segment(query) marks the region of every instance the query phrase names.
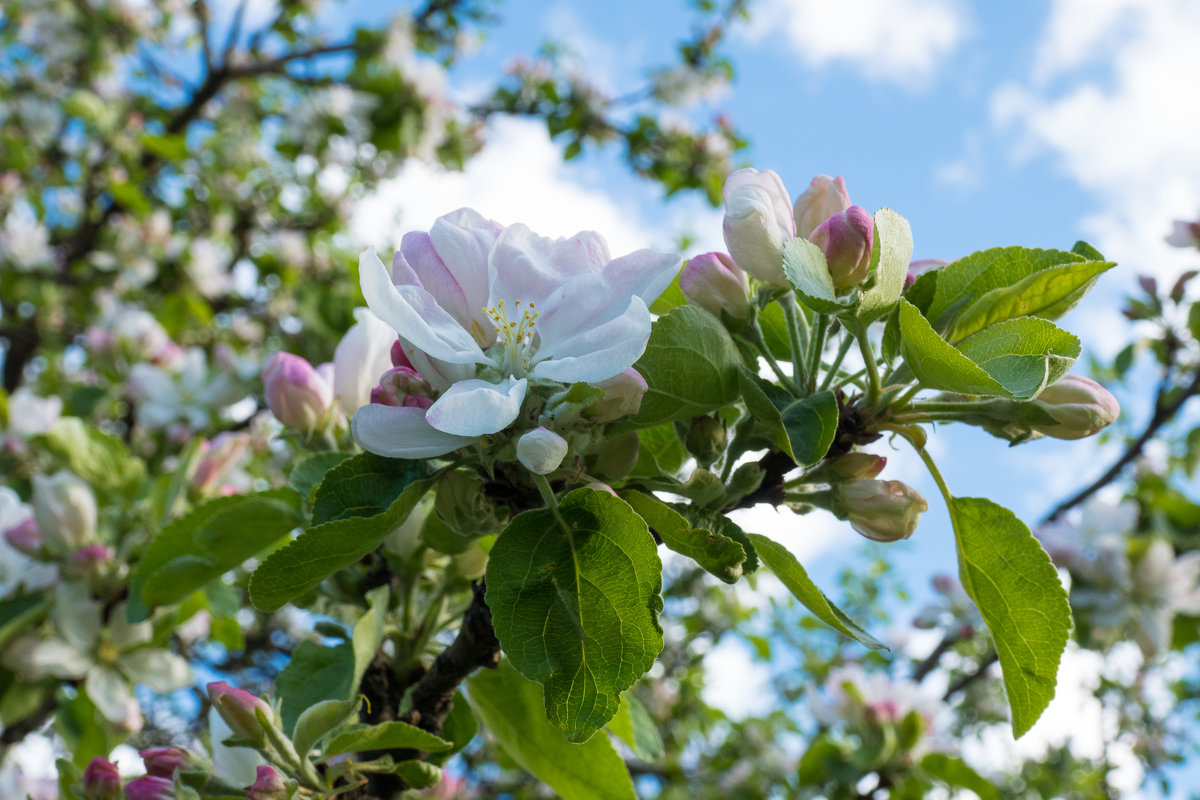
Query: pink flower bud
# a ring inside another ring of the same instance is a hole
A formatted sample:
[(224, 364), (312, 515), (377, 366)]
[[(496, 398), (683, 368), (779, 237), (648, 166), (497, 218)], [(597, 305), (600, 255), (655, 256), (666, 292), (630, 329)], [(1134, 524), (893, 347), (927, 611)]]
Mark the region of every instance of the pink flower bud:
[(78, 550), (71, 555), (67, 564), (67, 571), (73, 575), (87, 575), (96, 573), (104, 566), (111, 562), (113, 555), (113, 551), (105, 545), (95, 544)]
[(256, 779), (253, 785), (246, 787), (248, 797), (252, 800), (287, 800), (290, 791), (284, 776), (275, 767), (268, 765), (258, 765)]
[(824, 251), (835, 290), (841, 291), (855, 287), (865, 282), (869, 275), (871, 252), (873, 244), (874, 224), (873, 219), (867, 211), (857, 206), (852, 206), (822, 222), (808, 239)]
[(1187, 248), (1200, 248), (1200, 220), (1194, 221), (1176, 220), (1173, 224), (1173, 231), (1165, 239), (1166, 243), (1176, 247)]
[(724, 189), (726, 208), (723, 224), (724, 239), (728, 250), (734, 261), (745, 271), (764, 282), (781, 286), (787, 283), (782, 267), (782, 253), (785, 242), (796, 235), (795, 221), (786, 188), (777, 174), (769, 170), (742, 169), (731, 173), (727, 178)]
[(193, 483), (196, 489), (202, 492), (208, 491), (219, 482), (241, 457), (249, 445), (251, 438), (249, 434), (241, 432), (223, 432), (210, 441), (203, 444), (204, 455), (197, 466), (193, 478)]
[(148, 774), (156, 777), (173, 778), (175, 771), (186, 769), (190, 762), (188, 755), (182, 750), (172, 747), (157, 747), (139, 751)]
[(432, 404), (436, 393), (431, 385), (419, 375), (413, 367), (399, 366), (385, 372), (379, 383), (370, 393), (370, 402), (389, 406), (429, 408)]
[(407, 367), (415, 370), (403, 348), (398, 337), (391, 347), (390, 352), (390, 358), (393, 366), (398, 367)]
[(544, 427), (539, 427), (519, 437), (516, 446), (517, 460), (534, 474), (544, 475), (557, 469), (568, 452), (568, 445), (565, 439), (556, 433)]
[(711, 252), (694, 257), (685, 265), (680, 276), (680, 288), (690, 304), (698, 306), (720, 318), (722, 310), (735, 320), (744, 323), (749, 320), (750, 310), (749, 285), (745, 274), (725, 253)]
[(808, 189), (797, 198), (793, 210), (796, 228), (796, 235), (806, 238), (823, 222), (830, 217), (849, 208), (851, 204), (843, 179), (839, 176), (835, 178), (825, 175), (819, 175), (814, 177)]
[(83, 792), (86, 800), (118, 800), (121, 796), (121, 778), (117, 767), (103, 757), (97, 756), (90, 761), (84, 772), (83, 779)]
[(23, 554), (36, 557), (41, 551), (43, 544), (40, 530), (36, 521), (33, 517), (29, 517), (4, 531), (4, 538), (9, 545)]
[(874, 478), (885, 468), (887, 461), (886, 457), (864, 452), (851, 452), (831, 460), (828, 465), (828, 476), (830, 481), (861, 480)]
[(855, 480), (839, 484), (835, 488), (837, 505), (835, 511), (840, 518), (847, 519), (858, 533), (874, 541), (888, 542), (908, 538), (915, 530), (921, 514), (928, 509), (928, 503), (919, 493), (901, 481)]
[(635, 369), (629, 368), (608, 379), (592, 384), (597, 388), (602, 389), (606, 394), (585, 409), (585, 415), (596, 422), (608, 422), (626, 415), (636, 414), (640, 409), (642, 399), (648, 388), (646, 381)]
[(256, 741), (264, 732), (256, 714), (256, 709), (260, 709), (270, 718), (274, 713), (265, 701), (250, 692), (232, 687), (226, 681), (208, 683), (207, 688), (211, 702), (221, 717), (237, 737)]
[(174, 783), (171, 779), (148, 775), (132, 780), (125, 788), (125, 793), (128, 800), (175, 800), (176, 794)]
[(262, 373), (267, 402), (274, 416), (285, 425), (305, 431), (315, 430), (323, 421), (333, 401), (332, 384), (325, 379), (304, 358), (280, 351), (274, 355)]
[(1083, 438), (1094, 434), (1113, 422), (1120, 414), (1119, 403), (1109, 391), (1091, 379), (1077, 375), (1067, 375), (1041, 392), (1032, 402), (1047, 412), (1057, 421), (1057, 425), (1033, 425), (1034, 430), (1050, 437), (1070, 440)]

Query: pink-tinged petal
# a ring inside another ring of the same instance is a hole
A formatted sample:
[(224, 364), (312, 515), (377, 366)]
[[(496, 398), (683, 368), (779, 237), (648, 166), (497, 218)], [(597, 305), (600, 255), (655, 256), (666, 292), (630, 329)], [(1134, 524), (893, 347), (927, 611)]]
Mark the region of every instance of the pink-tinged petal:
[[(405, 234), (396, 257), (393, 262), (393, 280), (397, 285), (416, 284), (430, 293), (447, 312), (456, 319), (461, 326), (468, 327), (471, 316), (470, 306), (463, 288), (440, 257), (429, 234), (421, 231), (414, 231)], [(405, 266), (417, 278), (416, 282), (409, 280), (396, 280), (397, 277), (405, 277), (404, 270)], [(401, 268), (398, 276), (397, 264)]]
[(649, 306), (663, 293), (680, 270), (683, 263), (682, 257), (673, 253), (662, 253), (647, 249), (643, 249), (615, 259), (606, 266), (603, 273), (605, 279), (615, 294), (622, 297), (637, 296)]
[(445, 267), (461, 289), (470, 317), (485, 323), (487, 317), (482, 317), (481, 311), (488, 303), (490, 286), (489, 257), (491, 250), (503, 228), (469, 208), (464, 208), (438, 218), (429, 232), (429, 238)]
[(430, 458), (444, 455), (474, 442), (476, 437), (452, 435), (431, 427), (426, 420), (426, 410), (413, 407), (397, 407), (374, 404), (360, 407), (352, 420), (352, 431), (356, 442), (366, 450), (381, 456), (397, 458)]
[(363, 252), (360, 258), (360, 279), (363, 295), (372, 311), (417, 348), (432, 356), (452, 363), (463, 364), (482, 362), (485, 358), (476, 341), (437, 301), (428, 291), (416, 286), (395, 286), (372, 247)]
[(643, 353), (650, 334), (651, 320), (649, 311), (640, 298), (632, 297), (623, 315), (601, 325), (583, 328), (577, 335), (559, 343), (552, 350), (542, 349), (537, 356), (544, 359), (536, 364), (531, 372), (536, 377), (568, 383), (579, 381), (593, 383), (608, 379), (630, 367)]
[(474, 364), (455, 364), (432, 358), (406, 343), (405, 350), (412, 367), (438, 391), (444, 391), (457, 382), (473, 378), (477, 369)]
[(460, 436), (477, 437), (501, 431), (513, 422), (519, 414), (526, 390), (527, 382), (524, 378), (516, 379), (510, 377), (499, 383), (493, 383), (479, 379), (460, 381), (452, 386), (436, 400), (426, 413), (426, 421), (438, 430)]
[(498, 239), (491, 254), (492, 282), (490, 296), (490, 303), (503, 299), (510, 304), (516, 300), (533, 301), (539, 306), (551, 304), (553, 296), (559, 293), (565, 283), (583, 276), (599, 274), (610, 260), (607, 246), (602, 237), (594, 232), (582, 232), (568, 239), (556, 239), (539, 236), (523, 225), (517, 224), (506, 228)]

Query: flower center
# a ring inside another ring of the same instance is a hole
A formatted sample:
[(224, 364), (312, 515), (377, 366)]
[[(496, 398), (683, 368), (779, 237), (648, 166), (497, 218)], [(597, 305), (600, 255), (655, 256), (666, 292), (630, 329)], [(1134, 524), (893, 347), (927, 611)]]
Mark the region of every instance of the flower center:
[(534, 339), (536, 335), (536, 321), (539, 315), (533, 302), (529, 302), (523, 309), (521, 300), (514, 301), (511, 311), (512, 319), (503, 299), (494, 306), (483, 309), (483, 313), (492, 321), (497, 333), (495, 360), (502, 370), (516, 377), (523, 377), (531, 366), (530, 358), (534, 351)]

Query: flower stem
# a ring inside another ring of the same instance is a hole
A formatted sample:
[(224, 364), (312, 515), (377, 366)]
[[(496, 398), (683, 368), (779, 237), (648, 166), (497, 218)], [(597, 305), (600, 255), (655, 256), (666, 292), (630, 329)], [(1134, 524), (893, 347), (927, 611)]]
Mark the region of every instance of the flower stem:
[[(787, 325), (791, 358), (794, 368), (794, 372), (800, 368), (803, 363), (803, 350), (800, 340), (799, 331), (798, 310), (794, 292), (788, 292), (779, 300)], [(811, 383), (813, 378), (807, 375), (807, 380)], [(823, 335), (819, 328), (818, 337)]]
[(785, 373), (766, 345), (761, 330), (756, 323), (744, 332), (747, 340), (766, 361), (782, 385), (792, 394), (797, 397), (803, 396), (799, 388), (790, 376)]
[(570, 534), (570, 529), (561, 514), (556, 496), (551, 488), (547, 479), (541, 475), (533, 475), (534, 483), (542, 497), (546, 506), (552, 513), (564, 532)]
[(831, 386), (844, 359), (855, 340), (853, 336), (848, 335), (844, 335), (840, 343), (838, 351), (819, 388), (822, 392), (828, 390)]
[(808, 394), (812, 394), (815, 390), (817, 383), (817, 377), (820, 370), (821, 364), (829, 322), (829, 318), (823, 314), (819, 314), (816, 331), (810, 344), (809, 361), (807, 376), (807, 384)]
[(852, 329), (852, 333), (858, 342), (859, 348), (864, 360), (866, 374), (868, 381), (866, 396), (867, 404), (873, 406), (877, 404), (882, 390), (878, 368), (866, 327), (861, 321), (856, 321)]

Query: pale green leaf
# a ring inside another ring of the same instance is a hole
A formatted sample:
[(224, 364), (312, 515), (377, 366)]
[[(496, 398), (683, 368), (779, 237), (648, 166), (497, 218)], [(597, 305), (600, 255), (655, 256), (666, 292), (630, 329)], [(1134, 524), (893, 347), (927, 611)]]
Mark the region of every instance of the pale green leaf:
[(292, 736), (292, 742), (300, 758), (304, 759), (320, 739), (338, 727), (357, 717), (360, 701), (331, 699), (316, 703), (302, 712), (296, 721)]
[(859, 293), (855, 291), (841, 298), (837, 296), (824, 254), (819, 247), (798, 236), (785, 243), (783, 251), (783, 270), (798, 299), (811, 309), (820, 313), (838, 314), (852, 308), (859, 299)]
[(352, 685), (358, 686), (365, 672), (375, 658), (382, 643), (389, 598), (389, 588), (385, 584), (365, 593), (369, 609), (355, 622), (351, 639), (354, 655), (355, 665)]
[(549, 722), (541, 712), (542, 700), (538, 685), (524, 678), (504, 660), (496, 670), (478, 670), (467, 682), (468, 698), (472, 708), (508, 756), (518, 765), (545, 783), (564, 800), (636, 800), (632, 782), (623, 762), (607, 736), (595, 736), (582, 744), (573, 744), (564, 739), (561, 731)]
[(872, 256), (874, 283), (864, 291), (860, 302), (854, 311), (854, 316), (864, 323), (868, 323), (887, 313), (894, 307), (902, 292), (913, 250), (913, 241), (910, 226), (906, 219), (889, 208), (881, 208), (874, 215), (875, 226)]
[(992, 290), (1017, 284), (1035, 273), (1060, 265), (1085, 261), (1083, 256), (1073, 253), (1013, 246), (994, 248), (970, 254), (940, 269), (935, 295), (927, 311), (927, 317), (940, 326), (944, 315), (957, 313)]
[(1010, 511), (989, 500), (978, 498), (953, 498), (950, 510), (958, 543), (960, 576), (964, 587), (977, 604), (996, 646), (1012, 713), (1013, 736), (1020, 737), (1032, 727), (1055, 694), (1057, 672), (1071, 626), (1070, 608), (1055, 567), (1027, 526)]
[(825, 596), (811, 580), (795, 556), (779, 543), (758, 534), (748, 534), (763, 562), (780, 580), (793, 596), (821, 620), (839, 632), (872, 649), (887, 650), (886, 646), (873, 637), (851, 620)]
[(450, 750), (454, 744), (420, 728), (402, 721), (392, 721), (376, 725), (358, 724), (349, 725), (336, 732), (330, 739), (324, 749), (324, 755), (328, 757), (351, 752), (358, 752), (374, 750), (411, 749), (432, 753)]
[(622, 695), (622, 701), (617, 713), (609, 723), (608, 730), (622, 740), (639, 759), (648, 762), (658, 761), (664, 754), (664, 745), (660, 734), (651, 717), (644, 707), (630, 691)]
[(491, 551), (487, 569), (487, 600), (501, 647), (519, 672), (544, 686), (547, 717), (573, 741), (585, 741), (617, 712), (620, 694), (649, 669), (664, 644), (657, 614), (661, 613), (661, 563), (646, 524), (627, 503), (603, 491), (584, 488), (573, 491), (561, 500), (557, 513), (544, 508), (520, 513), (499, 535)]
[(675, 509), (650, 495), (639, 492), (630, 492), (623, 497), (660, 537), (668, 548), (694, 560), (704, 569), (726, 583), (735, 583), (741, 577), (747, 556), (744, 548), (735, 540), (707, 529), (692, 527), (686, 518)]

